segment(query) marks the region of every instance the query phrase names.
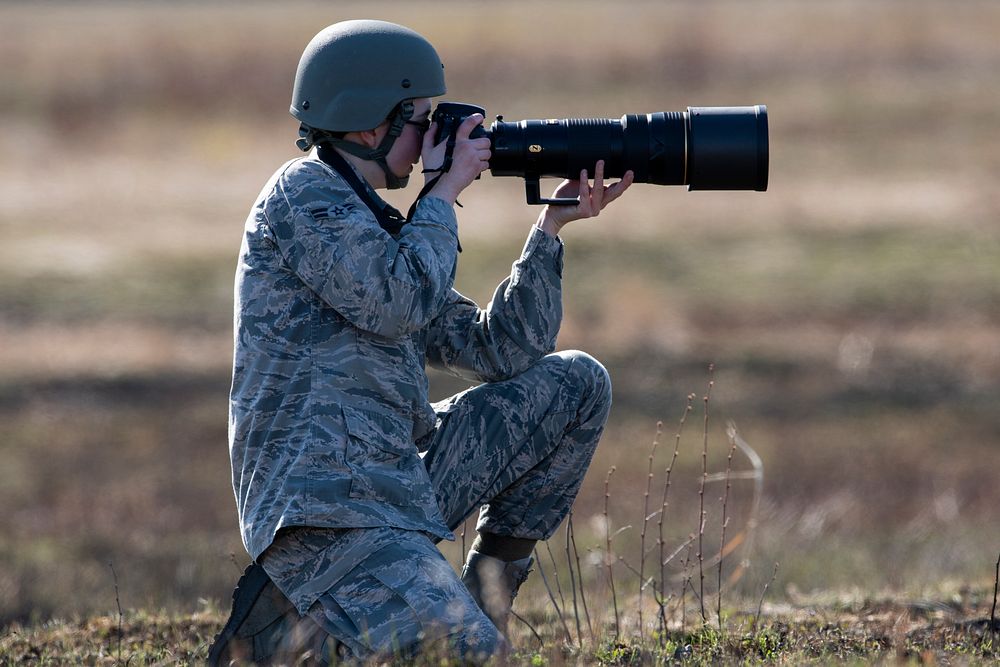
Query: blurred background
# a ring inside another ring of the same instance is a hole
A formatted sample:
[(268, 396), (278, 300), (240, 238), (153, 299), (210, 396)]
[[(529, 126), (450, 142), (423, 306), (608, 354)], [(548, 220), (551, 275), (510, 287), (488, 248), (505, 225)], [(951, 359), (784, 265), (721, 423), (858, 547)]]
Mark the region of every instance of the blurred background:
[[(610, 467), (609, 517), (617, 551), (637, 564), (651, 451), (659, 420), (665, 422), (652, 460), (651, 507), (657, 507), (688, 394), (696, 394), (672, 475), (664, 532), (671, 551), (696, 531), (703, 443), (707, 432), (709, 474), (725, 471), (730, 420), (763, 461), (763, 489), (755, 518), (753, 483), (735, 479), (728, 501), (729, 536), (742, 535), (726, 566), (747, 565), (734, 590), (754, 597), (782, 563), (768, 596), (794, 601), (825, 593), (936, 595), (989, 584), (1000, 543), (1000, 188), (1000, 4), (988, 1), (762, 2), (332, 2), (328, 3), (5, 3), (0, 9), (0, 623), (114, 609), (113, 562), (124, 606), (187, 610), (227, 598), (247, 558), (239, 539), (225, 439), (232, 347), (232, 281), (244, 219), (261, 186), (281, 163), (296, 156), (296, 124), (286, 112), (300, 50), (318, 30), (338, 20), (367, 17), (401, 22), (430, 38), (446, 63), (448, 99), (477, 103), (508, 119), (621, 115), (698, 106), (767, 104), (770, 118), (771, 174), (767, 193), (708, 193), (639, 184), (599, 219), (566, 229), (565, 320), (558, 347), (585, 349), (605, 362), (615, 383), (615, 409), (575, 510), (576, 533), (587, 559), (600, 563), (606, 479)], [(459, 215), (463, 246), (457, 288), (485, 304), (517, 255), (538, 210), (525, 206), (522, 181), (485, 176), (464, 194)], [(711, 482), (705, 494), (708, 550), (718, 549), (723, 482)], [(435, 375), (435, 399), (465, 387)], [(707, 430), (703, 410), (711, 362), (715, 367)], [(389, 198), (405, 211), (418, 184)], [(750, 461), (737, 451), (731, 469), (750, 470)], [(462, 538), (446, 552), (457, 560)]]

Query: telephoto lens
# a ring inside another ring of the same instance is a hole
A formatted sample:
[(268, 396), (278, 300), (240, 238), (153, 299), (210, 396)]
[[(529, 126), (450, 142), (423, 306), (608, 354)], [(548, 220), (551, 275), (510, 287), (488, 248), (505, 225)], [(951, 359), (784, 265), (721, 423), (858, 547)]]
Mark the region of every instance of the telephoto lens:
[[(766, 190), (768, 178), (768, 135), (767, 110), (764, 105), (733, 107), (690, 107), (684, 112), (659, 112), (647, 114), (626, 114), (619, 119), (579, 118), (506, 122), (500, 115), (488, 130), (473, 132), (472, 136), (488, 136), (491, 141), (490, 173), (495, 176), (517, 176), (525, 179), (529, 203), (576, 203), (575, 199), (542, 199), (538, 194), (540, 178), (577, 178), (584, 168), (590, 173), (598, 160), (605, 160), (605, 177), (619, 178), (632, 169), (636, 182), (664, 185), (687, 185), (690, 190)], [(453, 133), (464, 118), (483, 109), (473, 105), (442, 102), (435, 111), (439, 139)]]

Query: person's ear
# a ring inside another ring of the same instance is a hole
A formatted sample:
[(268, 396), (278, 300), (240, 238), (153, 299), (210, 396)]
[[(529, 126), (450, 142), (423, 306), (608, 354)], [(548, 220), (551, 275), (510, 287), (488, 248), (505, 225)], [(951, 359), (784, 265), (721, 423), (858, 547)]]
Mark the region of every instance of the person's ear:
[(367, 148), (375, 148), (378, 144), (377, 128), (372, 130), (367, 130), (358, 132), (359, 138)]
[(388, 123), (383, 123), (372, 130), (362, 131), (359, 133), (364, 144), (370, 148), (376, 148), (381, 142), (388, 131)]

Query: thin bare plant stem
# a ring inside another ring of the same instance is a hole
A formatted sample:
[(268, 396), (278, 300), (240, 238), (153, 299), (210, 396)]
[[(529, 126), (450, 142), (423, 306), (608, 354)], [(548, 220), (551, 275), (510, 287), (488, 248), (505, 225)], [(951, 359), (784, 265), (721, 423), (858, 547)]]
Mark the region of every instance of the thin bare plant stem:
[(554, 607), (557, 615), (563, 627), (566, 636), (567, 642), (572, 643), (572, 636), (567, 625), (563, 614), (549, 584), (543, 568), (541, 565), (541, 561), (536, 548), (534, 551), (535, 562), (539, 564), (538, 570), (542, 578), (543, 584)]
[(723, 631), (721, 611), (722, 589), (722, 574), (726, 543), (726, 530), (728, 522), (727, 507), (731, 486), (732, 461), (736, 448), (735, 440), (733, 438), (728, 456), (725, 474), (725, 489), (723, 497), (721, 499), (722, 508), (721, 527), (721, 537), (719, 546), (717, 596), (717, 617), (720, 634)]
[(575, 540), (575, 532), (573, 524), (573, 514), (570, 512), (568, 523), (569, 534), (580, 583), (580, 597), (584, 612), (592, 644), (596, 644), (596, 639), (586, 599), (583, 576), (583, 570), (581, 566), (578, 549)]
[[(572, 594), (573, 609), (578, 641), (578, 646), (582, 649), (583, 643), (582, 629), (577, 598), (576, 580), (570, 546), (572, 512), (570, 512), (569, 519), (566, 524), (565, 541), (565, 550)], [(582, 593), (582, 571), (580, 577), (581, 595)]]
[(762, 610), (763, 601), (770, 584), (774, 582), (779, 568), (779, 563), (775, 562), (772, 576), (768, 582), (764, 585), (758, 604), (758, 608), (751, 627), (751, 635), (755, 633)]
[(712, 389), (714, 385), (714, 364), (709, 364), (709, 377), (708, 390), (703, 398), (704, 414), (702, 464), (702, 475), (699, 490), (699, 520), (697, 557), (699, 573), (699, 598), (702, 621), (707, 623), (707, 616), (704, 604), (704, 561), (703, 540), (706, 518), (704, 499), (705, 486), (708, 474), (707, 469), (708, 438), (709, 428), (709, 408)]
[[(672, 592), (667, 599), (660, 599), (658, 592), (654, 586), (653, 590), (653, 594), (658, 606), (661, 610), (665, 610), (668, 604), (673, 598)], [(661, 646), (665, 645), (666, 639), (665, 633), (665, 629), (661, 633), (660, 644)]]
[(516, 619), (525, 625), (532, 633), (539, 644), (539, 649), (543, 648), (545, 644), (544, 641), (532, 624), (529, 621), (512, 610), (511, 611), (511, 615)]
[[(685, 582), (690, 582), (690, 568), (691, 554), (696, 536), (692, 533), (685, 542), (678, 546), (665, 560), (664, 565), (672, 560), (682, 551), (687, 547), (687, 552), (682, 567), (682, 579), (680, 596), (676, 597), (679, 606), (674, 609), (675, 614), (679, 607), (681, 615), (681, 630), (683, 634), (685, 623), (685, 600), (684, 596)], [(665, 599), (660, 609), (664, 612), (664, 633), (665, 631)], [(667, 599), (675, 598), (672, 592)]]
[(691, 533), (688, 543), (688, 547), (682, 569), (683, 575), (681, 583), (681, 589), (679, 597), (679, 606), (681, 614), (681, 632), (685, 632), (686, 622), (686, 615), (685, 592), (691, 581), (691, 567), (692, 551), (694, 547), (695, 535)]
[(117, 663), (122, 665), (122, 644), (123, 632), (122, 628), (123, 624), (123, 614), (120, 601), (118, 578), (112, 560), (109, 564), (113, 577), (116, 601), (118, 613), (118, 626), (117, 637), (118, 641), (117, 650)]
[[(693, 596), (700, 601), (701, 599), (698, 590), (693, 586), (693, 582), (688, 578), (687, 584), (691, 591)], [(702, 605), (703, 607), (703, 602)]]
[[(633, 566), (622, 556), (618, 555), (616, 558), (616, 562), (621, 563), (628, 570), (638, 577), (640, 573), (638, 569)], [(640, 588), (644, 587), (643, 586), (643, 582), (640, 582)]]
[(613, 605), (615, 620), (615, 639), (617, 642), (620, 638), (620, 619), (616, 592), (613, 574), (613, 567), (614, 561), (611, 536), (611, 526), (609, 512), (610, 488), (610, 481), (611, 477), (617, 468), (613, 465), (609, 470), (605, 482), (604, 517), (606, 544), (606, 550), (605, 559), (609, 584), (612, 594)]
[(682, 432), (687, 418), (693, 409), (694, 394), (688, 394), (685, 409), (679, 421), (675, 437), (675, 445), (670, 462), (666, 469), (664, 485), (660, 511), (658, 518), (658, 540), (660, 569), (660, 627), (661, 637), (665, 637), (666, 625), (666, 610), (662, 603), (667, 598), (665, 568), (668, 559), (665, 558), (664, 521), (668, 504), (668, 495), (671, 482), (671, 474), (677, 459)]
[(646, 535), (648, 521), (650, 517), (649, 512), (649, 499), (652, 482), (654, 477), (653, 470), (653, 462), (662, 432), (663, 421), (657, 421), (655, 434), (648, 458), (647, 482), (644, 497), (643, 521), (640, 536), (641, 545), (639, 575), (640, 586), (638, 596), (638, 613), (640, 641), (644, 639), (643, 606), (643, 597), (645, 577)]
[(695, 537), (692, 533), (686, 541), (676, 548), (666, 559), (663, 564), (665, 565), (671, 561), (685, 548), (691, 547), (695, 538)]
[(545, 545), (552, 564), (553, 570), (553, 576), (560, 601), (563, 610), (567, 609), (566, 601), (562, 590), (556, 560), (550, 546), (549, 542), (546, 540)]
[(1000, 556), (998, 556), (995, 573), (995, 578), (994, 593), (990, 618), (990, 622), (991, 634), (996, 634), (1000, 628), (997, 627), (996, 614), (998, 594), (998, 590), (1000, 590)]

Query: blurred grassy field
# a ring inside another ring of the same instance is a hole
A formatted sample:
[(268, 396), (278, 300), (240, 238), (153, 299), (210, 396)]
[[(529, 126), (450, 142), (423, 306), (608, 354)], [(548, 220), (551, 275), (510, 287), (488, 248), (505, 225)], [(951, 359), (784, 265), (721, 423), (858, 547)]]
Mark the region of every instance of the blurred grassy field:
[[(782, 562), (768, 597), (798, 601), (826, 593), (940, 595), (990, 583), (1000, 541), (1000, 242), (1000, 141), (1000, 6), (992, 2), (774, 2), (503, 3), (403, 2), (176, 5), (97, 3), (0, 5), (0, 594), (0, 622), (113, 609), (115, 601), (109, 562), (115, 563), (125, 607), (197, 609), (199, 598), (226, 600), (242, 562), (226, 449), (226, 407), (231, 358), (232, 277), (245, 213), (270, 172), (294, 154), (295, 123), (286, 115), (291, 79), (303, 44), (328, 22), (363, 16), (403, 22), (431, 38), (446, 62), (450, 100), (477, 102), (508, 119), (597, 116), (714, 105), (768, 104), (771, 136), (771, 179), (768, 193), (698, 193), (640, 185), (599, 220), (566, 230), (566, 318), (559, 346), (586, 349), (606, 363), (615, 382), (616, 409), (575, 511), (584, 544), (600, 543), (606, 471), (613, 465), (610, 515), (620, 552), (636, 562), (649, 451), (658, 419), (667, 422), (654, 463), (656, 498), (687, 394), (698, 394), (673, 479), (668, 530), (672, 545), (696, 529), (702, 434), (701, 402), (711, 361), (716, 367), (709, 428), (711, 472), (725, 467), (725, 422), (732, 419), (764, 461), (765, 486), (753, 545), (728, 559), (750, 561), (736, 591), (754, 598)], [(462, 197), (459, 289), (484, 303), (515, 257), (537, 212), (524, 205), (521, 181), (486, 176)], [(733, 483), (730, 536), (745, 527), (751, 494), (746, 482)], [(716, 550), (721, 488), (705, 494)], [(440, 397), (462, 387), (435, 376), (432, 389)], [(402, 208), (416, 194), (416, 187), (391, 196)]]

